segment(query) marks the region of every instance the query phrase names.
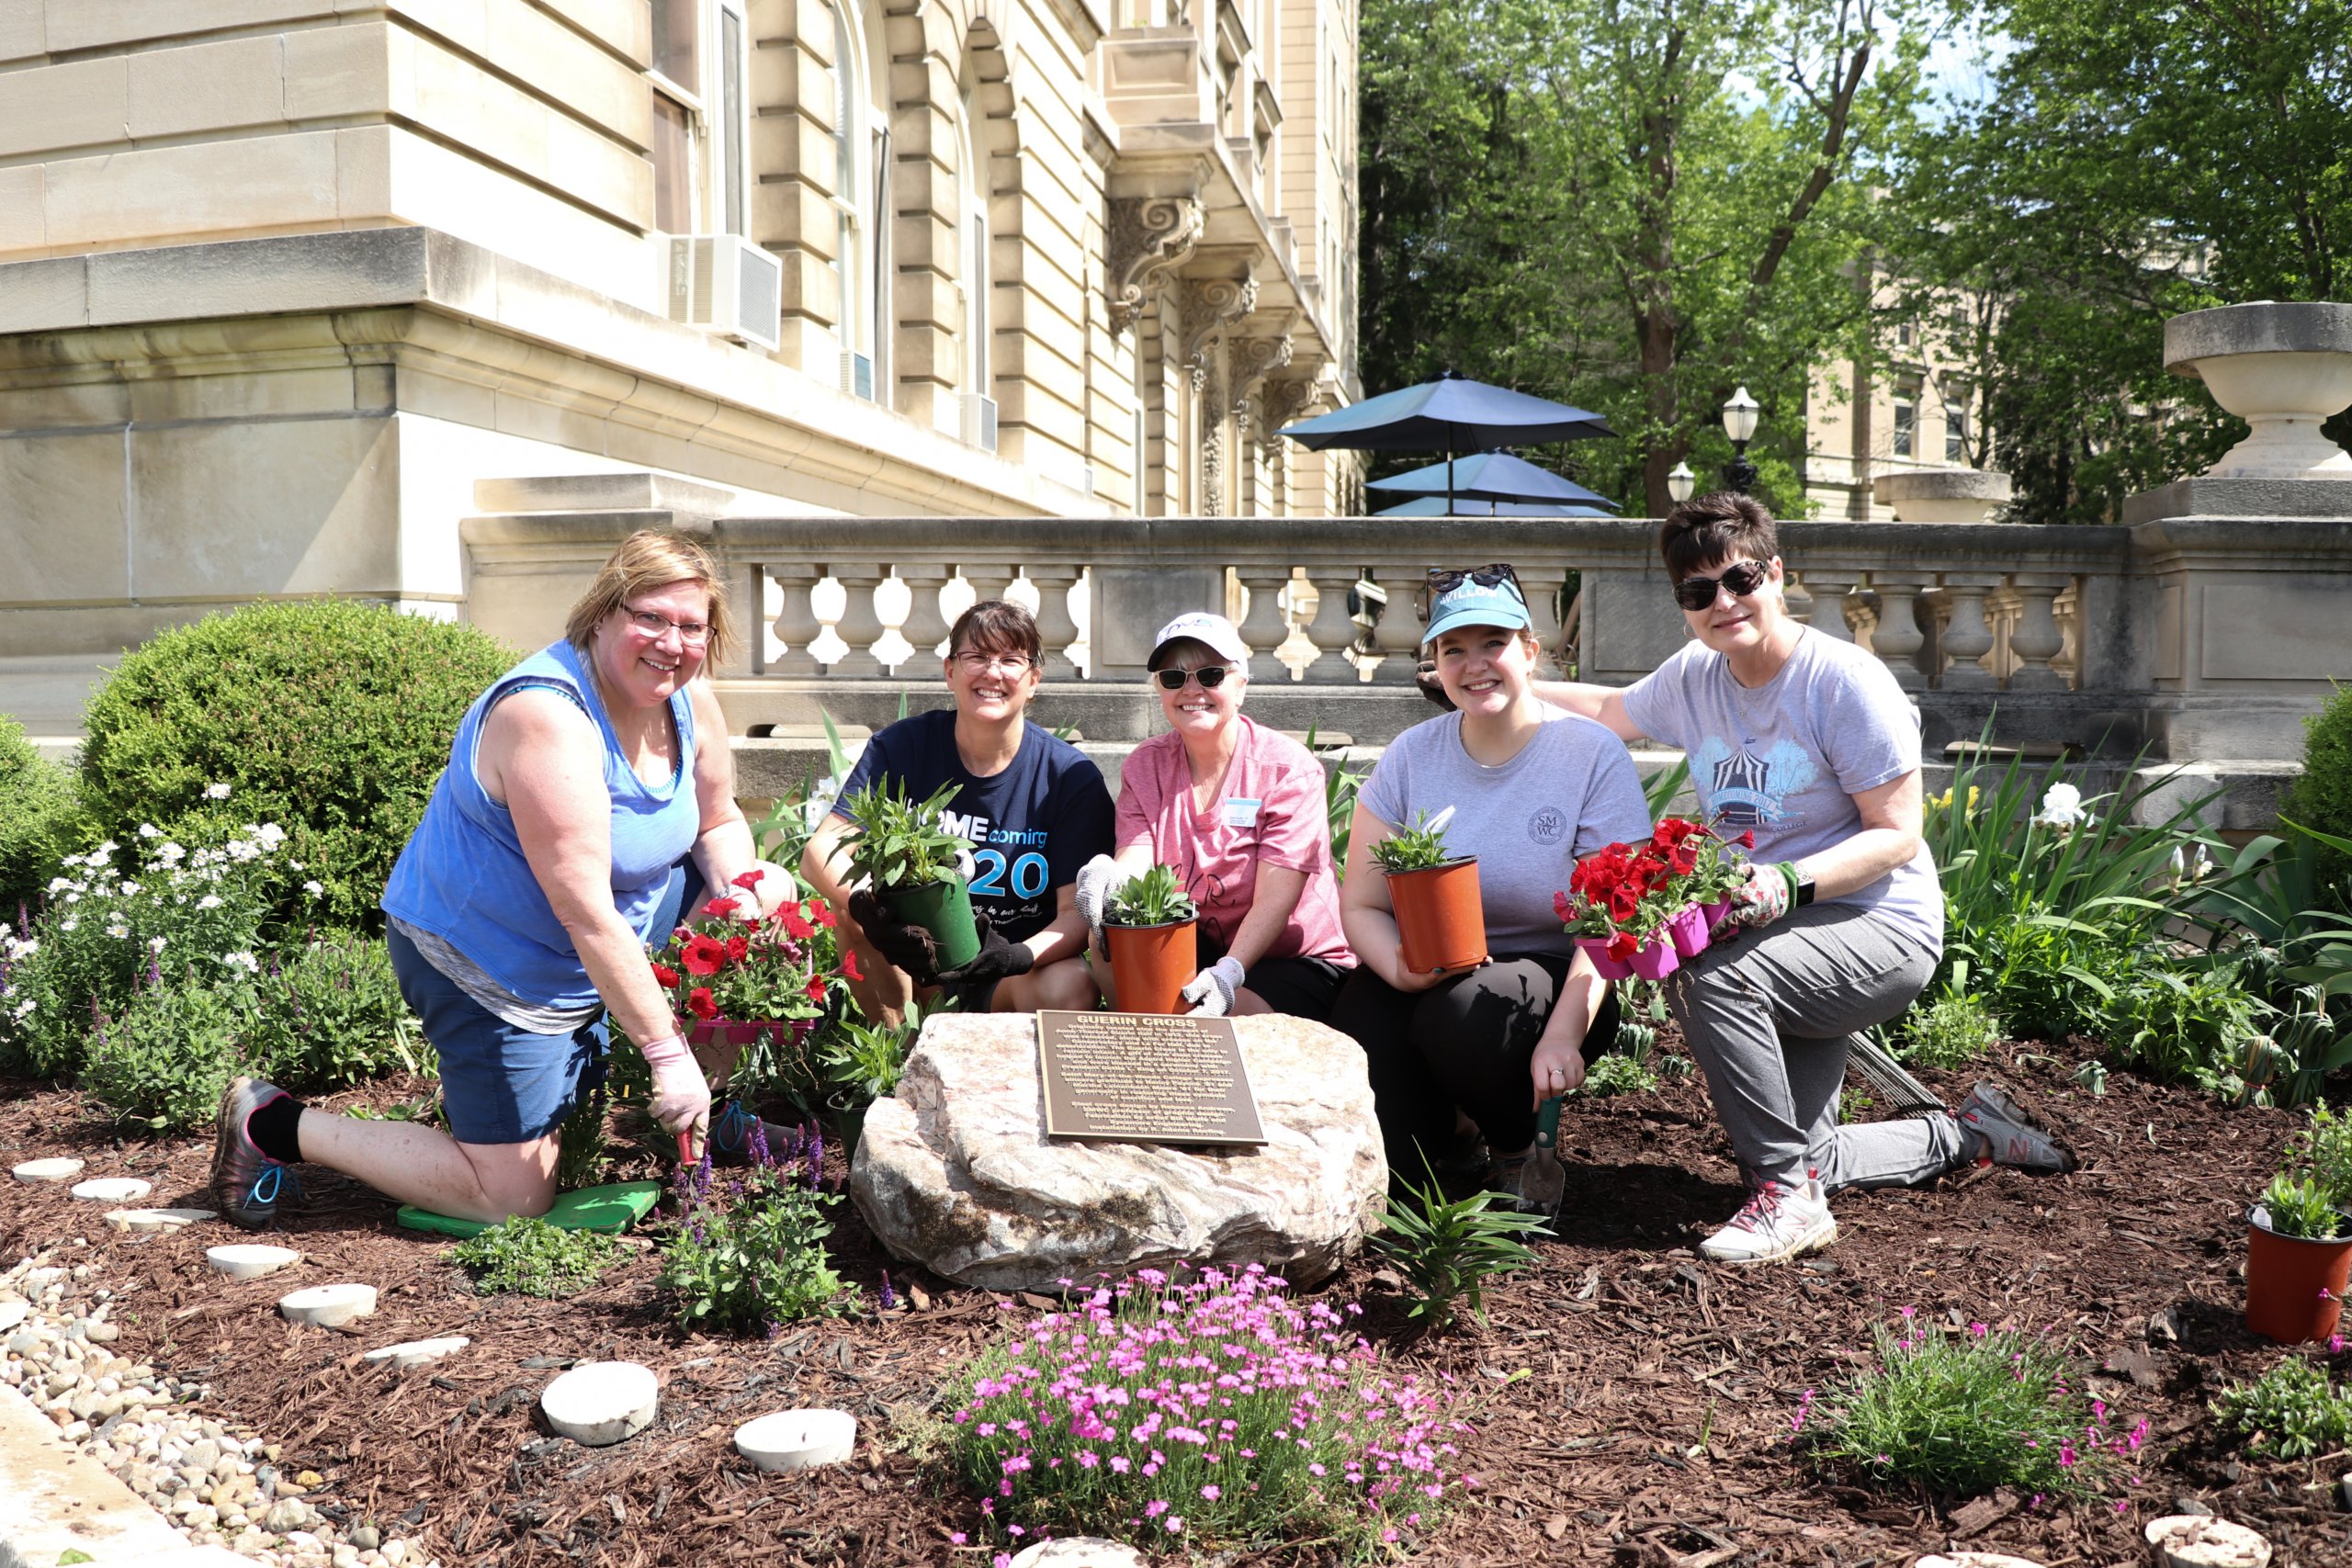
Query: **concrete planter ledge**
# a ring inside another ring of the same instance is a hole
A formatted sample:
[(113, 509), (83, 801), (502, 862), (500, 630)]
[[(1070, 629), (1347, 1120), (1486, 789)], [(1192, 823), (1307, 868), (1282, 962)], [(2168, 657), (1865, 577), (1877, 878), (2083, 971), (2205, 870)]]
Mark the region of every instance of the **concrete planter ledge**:
[(2206, 473), (2211, 479), (2352, 480), (2352, 457), (2320, 433), (2320, 424), (2352, 402), (2352, 303), (2261, 301), (2188, 313), (2167, 321), (2164, 352), (2168, 371), (2204, 381), (2217, 403), (2252, 425), (2251, 434)]
[(2002, 471), (1972, 469), (1921, 469), (1879, 475), (1872, 482), (1874, 498), (1894, 507), (1897, 523), (1984, 524), (1994, 511), (2012, 499), (2011, 476)]

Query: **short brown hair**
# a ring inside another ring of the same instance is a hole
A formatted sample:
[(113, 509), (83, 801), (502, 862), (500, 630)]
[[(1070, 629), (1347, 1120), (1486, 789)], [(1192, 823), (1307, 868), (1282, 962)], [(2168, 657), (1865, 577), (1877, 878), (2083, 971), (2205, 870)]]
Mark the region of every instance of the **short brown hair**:
[(1726, 491), (1690, 499), (1673, 507), (1662, 520), (1658, 544), (1669, 578), (1676, 582), (1712, 564), (1742, 557), (1766, 563), (1779, 556), (1775, 521), (1769, 511), (1746, 494)]
[(952, 626), (949, 638), (949, 658), (969, 649), (1000, 653), (1020, 652), (1025, 655), (1033, 666), (1042, 668), (1044, 645), (1034, 616), (1019, 604), (1004, 600), (982, 600), (975, 603), (959, 615)]
[(733, 628), (724, 584), (708, 554), (693, 541), (674, 534), (647, 529), (633, 533), (619, 545), (599, 570), (590, 587), (571, 610), (564, 627), (567, 639), (585, 652), (591, 646), (597, 628), (606, 616), (634, 596), (682, 581), (694, 581), (707, 592), (710, 634), (705, 657), (707, 664), (722, 660), (733, 646)]

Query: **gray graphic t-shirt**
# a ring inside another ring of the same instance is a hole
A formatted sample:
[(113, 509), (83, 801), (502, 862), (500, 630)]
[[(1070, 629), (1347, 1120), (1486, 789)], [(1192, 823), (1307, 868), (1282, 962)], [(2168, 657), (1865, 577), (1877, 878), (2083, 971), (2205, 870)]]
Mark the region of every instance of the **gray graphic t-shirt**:
[(1491, 769), (1474, 761), (1461, 743), (1461, 715), (1451, 713), (1417, 724), (1390, 742), (1359, 797), (1368, 812), (1394, 829), (1409, 828), (1419, 812), (1433, 818), (1450, 805), (1458, 807), (1445, 832), (1450, 853), (1477, 855), (1481, 897), (1489, 949), (1496, 953), (1568, 955), (1574, 948), (1553, 908), (1554, 893), (1566, 889), (1576, 860), (1609, 843), (1645, 839), (1652, 829), (1639, 783), (1626, 750), (1608, 729), (1580, 716), (1557, 713), (1511, 761)]
[[(1730, 836), (1752, 828), (1758, 862), (1796, 861), (1837, 844), (1860, 829), (1860, 815), (1851, 797), (1920, 767), (1920, 735), (1909, 704), (1891, 672), (1872, 655), (1806, 627), (1784, 666), (1761, 688), (1743, 688), (1731, 677), (1726, 658), (1694, 639), (1623, 694), (1627, 713), (1645, 735), (1685, 750), (1702, 807)], [(1869, 887), (1823, 901), (1861, 905), (1939, 952), (1943, 936), (1943, 899), (1932, 858), (1924, 842), (1915, 858)]]

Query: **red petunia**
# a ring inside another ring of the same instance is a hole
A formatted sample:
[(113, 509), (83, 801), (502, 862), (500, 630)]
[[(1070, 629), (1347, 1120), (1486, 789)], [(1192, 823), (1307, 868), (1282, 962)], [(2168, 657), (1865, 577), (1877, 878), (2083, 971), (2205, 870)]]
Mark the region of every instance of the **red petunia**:
[(688, 1010), (706, 1022), (718, 1016), (718, 1010), (711, 989), (707, 987), (697, 987), (691, 991), (687, 999)]
[(1564, 891), (1555, 891), (1553, 903), (1556, 917), (1564, 922), (1573, 918), (1568, 895)]
[(750, 945), (747, 937), (737, 935), (727, 939), (724, 946), (729, 961), (741, 964), (749, 956)]
[(814, 936), (815, 928), (797, 912), (786, 912), (780, 908), (777, 919), (788, 936), (797, 941), (806, 941)]
[(816, 925), (830, 929), (834, 927), (835, 921), (833, 913), (826, 900), (820, 897), (809, 900), (808, 906), (809, 916)]
[(821, 1002), (825, 996), (826, 982), (823, 976), (812, 975), (807, 983), (805, 989), (809, 999)]
[(650, 964), (653, 975), (659, 984), (666, 988), (675, 987), (679, 982), (681, 977), (678, 972), (661, 963), (655, 962)]
[(1754, 850), (1756, 843), (1756, 835), (1751, 828), (1742, 833), (1738, 841), (1744, 849)]
[(1611, 934), (1608, 941), (1606, 952), (1611, 960), (1621, 963), (1626, 962), (1633, 958), (1638, 950), (1638, 943), (1630, 933), (1621, 931)]
[(681, 964), (687, 972), (698, 976), (710, 976), (724, 967), (728, 958), (727, 948), (716, 939), (696, 933), (686, 942), (680, 954)]
[(711, 897), (704, 906), (702, 912), (706, 919), (723, 919), (734, 917), (739, 908), (738, 900), (730, 897)]
[(763, 876), (763, 872), (755, 869), (740, 874), (732, 879), (731, 886), (749, 891), (755, 891)]
[(844, 948), (842, 954), (842, 965), (841, 972), (845, 978), (854, 981), (858, 981), (864, 978), (859, 970), (854, 951)]

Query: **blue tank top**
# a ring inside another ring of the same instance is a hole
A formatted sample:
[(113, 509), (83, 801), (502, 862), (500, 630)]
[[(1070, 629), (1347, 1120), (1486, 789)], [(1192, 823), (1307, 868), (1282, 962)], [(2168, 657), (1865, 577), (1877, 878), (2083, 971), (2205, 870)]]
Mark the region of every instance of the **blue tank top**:
[(611, 796), (612, 888), (615, 908), (645, 938), (673, 869), (690, 851), (702, 828), (694, 781), (695, 739), (692, 704), (684, 689), (669, 699), (680, 761), (671, 780), (649, 785), (630, 768), (578, 649), (560, 640), (523, 660), (494, 682), (467, 711), (423, 818), (393, 868), (380, 908), (396, 919), (440, 936), (512, 995), (551, 1009), (597, 1006), (597, 993), (521, 849), (511, 813), (481, 784), (475, 763), (482, 723), (494, 704), (518, 688), (548, 685), (566, 694), (594, 719), (605, 743), (605, 781)]

